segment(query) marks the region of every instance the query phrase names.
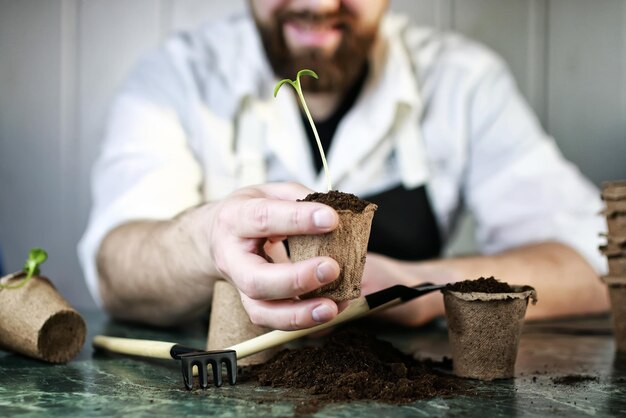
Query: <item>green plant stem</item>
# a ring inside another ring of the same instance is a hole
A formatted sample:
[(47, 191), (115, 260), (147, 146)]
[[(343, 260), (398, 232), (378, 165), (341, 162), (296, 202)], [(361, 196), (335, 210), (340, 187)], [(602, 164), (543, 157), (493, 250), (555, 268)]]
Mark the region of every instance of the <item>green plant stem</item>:
[[(32, 277), (39, 274), (39, 265), (46, 261), (48, 256), (46, 251), (40, 248), (32, 248), (30, 251), (22, 272), (27, 273), (26, 276), (22, 281), (15, 285), (5, 285), (0, 283), (0, 289), (17, 289), (22, 287), (31, 280)], [(14, 277), (18, 276), (21, 272), (17, 272), (1, 278), (0, 280), (9, 277)]]
[[(0, 289), (17, 289), (22, 287), (32, 278), (32, 274), (28, 274), (25, 278), (18, 283), (14, 285), (10, 285), (0, 284)], [(20, 273), (23, 273), (20, 271), (12, 274), (10, 274), (1, 278), (2, 279), (6, 279), (4, 278), (12, 277), (11, 278), (19, 276)]]
[(298, 85), (297, 92), (302, 103), (303, 108), (313, 131), (320, 153), (327, 182), (327, 190), (329, 193), (332, 189), (331, 179), (324, 151), (315, 125), (307, 105), (304, 98), (300, 84), (298, 78)]

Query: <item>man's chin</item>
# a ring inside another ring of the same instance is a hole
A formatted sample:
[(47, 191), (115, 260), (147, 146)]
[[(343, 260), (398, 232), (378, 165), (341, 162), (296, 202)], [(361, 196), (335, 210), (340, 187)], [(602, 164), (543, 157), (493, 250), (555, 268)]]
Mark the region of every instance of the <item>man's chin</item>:
[(290, 55), (292, 61), (302, 62), (311, 61), (318, 61), (327, 63), (332, 61), (336, 53), (337, 48), (329, 48), (327, 49), (314, 47), (308, 47), (296, 48), (288, 47)]
[(287, 40), (282, 31), (259, 25), (258, 27), (269, 62), (276, 75), (280, 78), (294, 79), (298, 71), (306, 68), (315, 71), (320, 78), (304, 77), (301, 80), (303, 90), (316, 93), (333, 92), (338, 93), (350, 87), (361, 73), (366, 62), (368, 53), (375, 38), (375, 32), (358, 34), (342, 31), (340, 41), (335, 47), (330, 41), (327, 48), (305, 46), (297, 49), (291, 40)]

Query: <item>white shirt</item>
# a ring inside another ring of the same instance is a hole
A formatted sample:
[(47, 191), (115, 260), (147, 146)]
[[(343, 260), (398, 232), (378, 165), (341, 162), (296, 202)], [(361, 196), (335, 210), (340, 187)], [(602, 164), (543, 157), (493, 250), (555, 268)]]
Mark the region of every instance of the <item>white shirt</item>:
[[(339, 124), (327, 157), (334, 188), (359, 195), (374, 194), (403, 183), (408, 189), (425, 184), (445, 244), (455, 224), (461, 207), (467, 207), (476, 218), (476, 238), (481, 251), (488, 254), (539, 241), (556, 240), (576, 248), (600, 274), (606, 272), (606, 260), (598, 253), (599, 233), (606, 229), (598, 191), (561, 155), (552, 138), (547, 136), (517, 89), (504, 63), (489, 50), (459, 36), (411, 26), (401, 17), (386, 16), (371, 57), (370, 75), (355, 105)], [(318, 191), (325, 191), (324, 173), (316, 173), (296, 101), (291, 89), (283, 88), (275, 99), (272, 92), (276, 80), (265, 58), (255, 26), (249, 16), (240, 16), (172, 37), (136, 68), (113, 104), (101, 155), (93, 169), (93, 206), (87, 230), (79, 245), (79, 254), (90, 292), (99, 303), (95, 258), (102, 238), (113, 228), (127, 221), (143, 219), (169, 219), (193, 205), (220, 199), (242, 186), (277, 181), (296, 181)]]

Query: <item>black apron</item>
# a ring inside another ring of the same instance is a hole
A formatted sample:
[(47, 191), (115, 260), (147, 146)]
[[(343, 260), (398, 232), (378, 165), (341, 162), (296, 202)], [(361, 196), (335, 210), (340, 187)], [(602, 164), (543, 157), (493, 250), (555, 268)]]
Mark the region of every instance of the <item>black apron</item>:
[(441, 254), (442, 248), (441, 237), (439, 227), (428, 198), (425, 186), (421, 186), (410, 190), (401, 185), (375, 195), (367, 196), (362, 198), (378, 205), (378, 209), (374, 215), (368, 248), (369, 251), (385, 255), (397, 259), (411, 261), (438, 258)]

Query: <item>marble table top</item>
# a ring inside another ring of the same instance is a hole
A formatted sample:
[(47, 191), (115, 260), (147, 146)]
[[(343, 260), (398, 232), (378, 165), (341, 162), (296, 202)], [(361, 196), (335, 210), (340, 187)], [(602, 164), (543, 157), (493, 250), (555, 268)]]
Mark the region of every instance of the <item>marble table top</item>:
[[(280, 417), (297, 415), (296, 406), (312, 398), (305, 393), (273, 388), (259, 388), (250, 383), (187, 392), (183, 387), (179, 363), (173, 360), (150, 360), (92, 352), (91, 340), (95, 334), (174, 341), (191, 346), (204, 347), (206, 335), (206, 322), (200, 321), (178, 329), (158, 329), (110, 321), (102, 312), (82, 312), (87, 321), (89, 333), (86, 345), (77, 358), (65, 365), (52, 365), (0, 350), (0, 417), (145, 416)], [(448, 416), (471, 417), (626, 416), (626, 354), (616, 353), (608, 317), (530, 323), (526, 324), (521, 341), (514, 379), (492, 382), (471, 381), (478, 395), (433, 399), (400, 406), (374, 402), (337, 403), (324, 406), (313, 415), (317, 417)], [(449, 353), (445, 326), (440, 322), (424, 328), (414, 330), (381, 328), (377, 330), (381, 338), (389, 340), (402, 350), (423, 358), (440, 359)], [(597, 380), (574, 385), (556, 385), (552, 379), (572, 374), (593, 375)]]

